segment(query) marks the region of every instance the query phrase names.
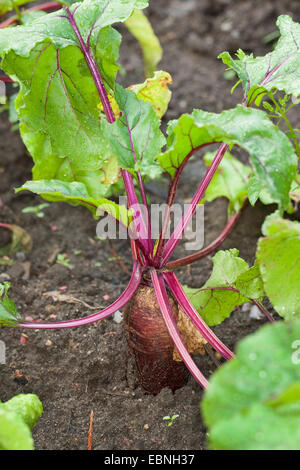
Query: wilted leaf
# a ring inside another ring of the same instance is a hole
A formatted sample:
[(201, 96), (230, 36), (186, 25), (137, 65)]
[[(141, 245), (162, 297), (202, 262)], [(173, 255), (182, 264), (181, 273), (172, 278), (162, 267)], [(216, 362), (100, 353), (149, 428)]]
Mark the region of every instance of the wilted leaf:
[(144, 83), (130, 86), (129, 89), (135, 93), (138, 97), (146, 102), (150, 102), (153, 106), (159, 118), (162, 118), (168, 108), (169, 103), (171, 98), (171, 92), (169, 89), (168, 85), (172, 84), (172, 78), (168, 72), (161, 71), (157, 71), (152, 78), (148, 78)]
[(19, 226), (12, 224), (0, 224), (0, 227), (6, 228), (12, 232), (12, 240), (10, 244), (5, 247), (0, 249), (0, 255), (12, 255), (19, 251), (31, 252), (33, 244), (32, 239), (30, 235), (26, 230)]

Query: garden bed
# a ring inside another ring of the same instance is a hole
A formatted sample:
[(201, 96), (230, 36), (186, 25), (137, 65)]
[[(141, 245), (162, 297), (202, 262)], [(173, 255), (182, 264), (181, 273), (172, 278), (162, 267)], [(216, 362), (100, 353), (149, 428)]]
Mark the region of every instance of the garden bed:
[[(37, 393), (44, 406), (44, 412), (34, 431), (36, 449), (87, 449), (87, 441), (90, 412), (94, 412), (93, 449), (145, 449), (149, 450), (206, 449), (206, 431), (201, 418), (199, 403), (202, 395), (200, 387), (191, 376), (187, 385), (173, 393), (166, 388), (156, 396), (149, 395), (138, 386), (134, 368), (128, 356), (122, 323), (117, 323), (111, 317), (91, 326), (59, 331), (26, 331), (21, 342), (22, 329), (0, 330), (0, 339), (6, 342), (7, 364), (0, 366), (0, 399), (4, 401), (19, 393)], [(24, 318), (29, 316), (37, 320), (69, 319), (96, 311), (81, 303), (55, 302), (49, 293), (58, 290), (93, 307), (107, 306), (120, 295), (128, 281), (128, 276), (115, 259), (108, 241), (96, 241), (96, 223), (84, 208), (72, 208), (62, 203), (54, 203), (46, 209), (44, 219), (21, 212), (24, 207), (38, 204), (40, 198), (27, 194), (15, 195), (13, 190), (30, 178), (31, 163), (17, 132), (11, 132), (6, 115), (0, 115), (0, 222), (17, 224), (26, 229), (33, 237), (33, 250), (27, 255), (17, 254), (14, 267), (0, 267), (1, 280), (12, 280), (11, 294)], [(290, 13), (297, 22), (300, 18), (299, 2), (290, 0), (260, 2), (256, 1), (152, 0), (148, 13), (164, 49), (164, 58), (159, 67), (173, 76), (173, 97), (164, 122), (197, 108), (217, 112), (235, 105), (242, 98), (238, 89), (232, 97), (230, 90), (234, 82), (225, 79), (223, 64), (214, 58), (224, 50), (232, 52), (239, 48), (261, 55), (271, 48), (271, 44), (264, 44), (264, 37), (275, 30), (275, 22), (278, 14)], [(252, 264), (263, 219), (275, 208), (258, 204), (254, 207), (246, 206), (236, 228), (223, 245), (223, 249), (234, 247), (239, 249), (241, 257)], [(231, 349), (242, 338), (259, 328), (265, 320), (250, 319), (249, 310), (242, 308), (213, 330)], [(143, 81), (143, 64), (136, 42), (124, 31), (125, 37), (121, 52), (122, 62), (131, 83)], [(205, 245), (215, 239), (226, 223), (226, 200), (219, 200), (214, 203), (205, 205)], [(180, 281), (192, 287), (200, 287), (209, 276), (212, 267), (211, 256), (179, 271)], [(195, 159), (186, 168), (178, 196), (178, 200), (185, 201), (191, 196), (193, 181), (195, 185), (203, 168), (199, 159)], [(130, 271), (130, 247), (127, 241), (115, 241), (113, 247)], [(195, 360), (207, 378), (215, 371), (216, 365), (209, 356), (199, 357)], [(167, 181), (149, 185), (154, 202), (160, 202), (167, 189)], [(66, 253), (74, 269), (56, 263), (57, 253)], [(163, 416), (175, 414), (179, 415), (172, 426), (168, 426)], [(184, 255), (184, 249), (180, 247), (177, 254)], [(1, 245), (5, 234), (1, 231)]]

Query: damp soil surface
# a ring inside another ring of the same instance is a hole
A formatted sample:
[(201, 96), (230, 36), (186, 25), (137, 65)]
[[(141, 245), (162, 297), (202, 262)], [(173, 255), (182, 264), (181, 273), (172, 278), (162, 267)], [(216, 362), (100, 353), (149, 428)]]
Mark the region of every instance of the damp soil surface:
[[(89, 326), (69, 330), (49, 331), (1, 329), (0, 338), (6, 345), (6, 364), (0, 365), (0, 399), (4, 401), (19, 393), (36, 393), (43, 402), (44, 412), (34, 431), (35, 449), (87, 449), (90, 412), (94, 412), (93, 449), (114, 450), (187, 450), (206, 449), (206, 431), (199, 409), (203, 391), (191, 376), (185, 386), (174, 393), (166, 388), (154, 397), (138, 386), (134, 365), (128, 353), (122, 324), (110, 318)], [(9, 279), (12, 283), (11, 295), (23, 316), (45, 321), (69, 319), (92, 313), (114, 301), (121, 294), (130, 277), (116, 260), (108, 241), (96, 241), (96, 223), (85, 209), (54, 203), (45, 209), (44, 218), (22, 213), (22, 209), (43, 202), (31, 194), (15, 195), (13, 190), (30, 178), (31, 162), (17, 132), (11, 131), (6, 114), (0, 116), (0, 221), (19, 225), (29, 232), (34, 243), (30, 254), (16, 253), (13, 266), (0, 266), (0, 282)], [(264, 55), (273, 45), (265, 42), (266, 35), (275, 31), (275, 20), (279, 14), (286, 13), (300, 21), (299, 0), (248, 1), (216, 0), (152, 0), (148, 13), (164, 49), (164, 56), (160, 68), (169, 71), (173, 78), (173, 98), (163, 123), (195, 108), (216, 112), (233, 107), (241, 98), (241, 91), (229, 94), (234, 82), (225, 79), (223, 64), (215, 58), (223, 49), (234, 53), (238, 48)], [(246, 206), (235, 229), (221, 249), (238, 248), (242, 257), (252, 264), (263, 219), (275, 208), (258, 205), (254, 208)], [(266, 321), (250, 319), (248, 307), (236, 311), (214, 331), (231, 349), (242, 338), (258, 329)], [(124, 31), (125, 37), (121, 52), (123, 66), (127, 73), (123, 80), (133, 83), (143, 80), (143, 65), (139, 49), (134, 40)], [(226, 200), (205, 205), (205, 245), (217, 237), (226, 222)], [(199, 288), (209, 276), (212, 268), (211, 256), (179, 271), (181, 282)], [(178, 201), (185, 202), (191, 197), (203, 171), (201, 158), (195, 158), (185, 170), (178, 196)], [(128, 241), (114, 241), (113, 247), (129, 271), (132, 266)], [(167, 181), (147, 185), (154, 202), (162, 202), (167, 189)], [(218, 367), (210, 356), (196, 357), (196, 362), (208, 378)], [(57, 254), (66, 254), (72, 268), (56, 263)], [(168, 426), (163, 416), (179, 414), (172, 426)], [(2, 246), (8, 241), (8, 233), (1, 229), (0, 242)], [(176, 251), (176, 256), (187, 254), (182, 246)], [(57, 291), (66, 296), (55, 302)]]

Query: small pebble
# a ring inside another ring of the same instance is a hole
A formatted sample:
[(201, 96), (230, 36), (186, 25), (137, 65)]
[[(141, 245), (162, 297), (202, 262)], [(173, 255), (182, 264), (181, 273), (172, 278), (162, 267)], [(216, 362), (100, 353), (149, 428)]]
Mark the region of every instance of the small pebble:
[(253, 305), (250, 309), (249, 317), (252, 319), (257, 320), (261, 320), (264, 316), (262, 312), (260, 310), (256, 305)]
[(249, 311), (251, 307), (252, 304), (249, 302), (247, 302), (243, 304), (241, 308), (242, 312)]
[(144, 427), (145, 430), (148, 430), (149, 428), (149, 424), (145, 424)]
[(0, 283), (6, 282), (10, 281), (11, 278), (9, 274), (5, 273), (1, 273), (0, 276)]
[(26, 257), (25, 253), (21, 251), (20, 251), (16, 253), (16, 258), (20, 261), (25, 261)]
[(122, 322), (123, 316), (122, 312), (120, 312), (119, 310), (115, 312), (113, 316), (113, 320), (117, 323), (118, 323), (118, 324)]

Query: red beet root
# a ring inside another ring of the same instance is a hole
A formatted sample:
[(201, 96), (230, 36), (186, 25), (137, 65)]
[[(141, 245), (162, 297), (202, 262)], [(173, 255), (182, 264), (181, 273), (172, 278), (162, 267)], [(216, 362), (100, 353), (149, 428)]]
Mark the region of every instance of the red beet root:
[[(189, 373), (183, 362), (175, 362), (173, 358), (174, 344), (171, 339), (161, 314), (153, 288), (144, 285), (139, 288), (129, 304), (125, 308), (124, 320), (125, 324), (126, 334), (129, 346), (135, 358), (140, 383), (144, 389), (155, 395), (159, 393), (164, 387), (169, 387), (174, 391), (184, 385), (187, 381)], [(171, 296), (168, 296), (174, 317), (177, 319), (178, 313), (178, 309), (177, 305)]]

